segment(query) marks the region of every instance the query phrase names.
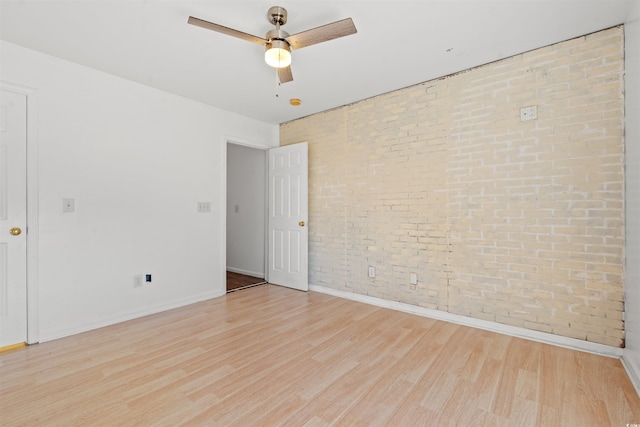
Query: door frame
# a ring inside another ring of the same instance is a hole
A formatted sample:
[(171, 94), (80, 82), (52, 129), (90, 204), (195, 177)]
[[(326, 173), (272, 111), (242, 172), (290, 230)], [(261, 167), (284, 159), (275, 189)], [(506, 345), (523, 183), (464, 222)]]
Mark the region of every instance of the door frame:
[(39, 264), (38, 238), (39, 234), (38, 221), (39, 216), (38, 197), (38, 168), (37, 99), (38, 95), (37, 89), (0, 80), (0, 90), (11, 92), (26, 96), (27, 112), (26, 160), (27, 200), (26, 212), (27, 218), (26, 254), (27, 270), (26, 274), (27, 302), (27, 344), (33, 344), (39, 342)]
[[(227, 157), (227, 144), (233, 144), (266, 151), (277, 146), (273, 146), (268, 144), (233, 136), (225, 135), (223, 138), (223, 160), (221, 169), (222, 173), (221, 182), (221, 191), (223, 203), (221, 225), (221, 255), (221, 265), (223, 292), (226, 293), (226, 276), (227, 260), (226, 254), (227, 234), (226, 230), (227, 222)], [(266, 226), (268, 217), (268, 206), (269, 202), (268, 197), (268, 155), (265, 155), (265, 201), (265, 248), (264, 246), (265, 265), (264, 280), (268, 282), (268, 243), (268, 227)]]

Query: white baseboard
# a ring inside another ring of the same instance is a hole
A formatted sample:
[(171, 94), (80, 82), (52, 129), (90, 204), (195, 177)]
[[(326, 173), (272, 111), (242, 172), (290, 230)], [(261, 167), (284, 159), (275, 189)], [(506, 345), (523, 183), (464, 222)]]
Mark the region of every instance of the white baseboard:
[(444, 321), (494, 332), (557, 346), (615, 358), (620, 358), (623, 354), (623, 349), (610, 346), (556, 335), (498, 323), (426, 308), (409, 304), (339, 290), (317, 285), (309, 285), (310, 290), (381, 307), (387, 308)]
[(640, 367), (634, 360), (631, 355), (629, 350), (625, 349), (622, 356), (621, 361), (635, 389), (640, 397)]
[(44, 342), (77, 334), (131, 320), (153, 314), (181, 307), (211, 299), (225, 295), (226, 290), (209, 292), (198, 295), (192, 297), (179, 300), (174, 300), (169, 303), (156, 305), (157, 306), (147, 307), (143, 310), (120, 314), (116, 316), (85, 324), (80, 327), (59, 330), (46, 334), (41, 334), (39, 342)]
[(255, 272), (231, 267), (227, 267), (226, 270), (230, 272), (257, 277), (263, 279), (265, 278), (265, 273), (263, 272)]

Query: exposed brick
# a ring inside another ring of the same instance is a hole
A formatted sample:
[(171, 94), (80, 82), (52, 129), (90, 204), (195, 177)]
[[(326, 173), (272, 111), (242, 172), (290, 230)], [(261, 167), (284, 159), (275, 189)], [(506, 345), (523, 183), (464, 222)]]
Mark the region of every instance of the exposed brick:
[[(618, 27), (552, 45), (444, 78), (420, 84), (280, 125), (281, 145), (309, 141), (309, 274), (311, 283), (511, 325), (614, 346), (623, 344), (624, 187), (623, 28)], [(538, 109), (538, 120), (520, 122), (520, 108), (534, 104)], [(419, 275), (416, 290), (408, 286), (410, 272)], [(376, 266), (376, 279), (367, 278), (368, 265)]]

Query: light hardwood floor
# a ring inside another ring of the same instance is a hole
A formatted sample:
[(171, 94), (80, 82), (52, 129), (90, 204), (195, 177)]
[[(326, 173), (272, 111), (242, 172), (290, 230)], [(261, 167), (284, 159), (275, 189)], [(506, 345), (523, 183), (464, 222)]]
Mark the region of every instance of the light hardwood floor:
[(97, 330), (0, 354), (0, 426), (141, 426), (283, 425), (292, 426), (356, 425), (367, 426), (461, 425), (622, 426), (640, 422), (640, 400), (618, 360), (579, 352), (407, 314), (313, 292), (304, 293), (268, 284), (235, 292), (213, 300)]

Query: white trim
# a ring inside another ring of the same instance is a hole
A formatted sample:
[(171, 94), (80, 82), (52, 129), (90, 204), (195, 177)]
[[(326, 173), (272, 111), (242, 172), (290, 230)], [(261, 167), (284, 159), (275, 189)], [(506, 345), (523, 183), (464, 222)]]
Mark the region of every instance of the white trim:
[(170, 303), (153, 306), (140, 311), (136, 311), (122, 314), (112, 317), (105, 318), (101, 320), (86, 324), (79, 328), (62, 329), (51, 333), (41, 337), (40, 342), (45, 342), (105, 327), (132, 320), (146, 316), (202, 302), (222, 296), (226, 294), (226, 289), (206, 292), (196, 296), (179, 300), (170, 301)]
[(33, 344), (39, 342), (39, 253), (38, 247), (39, 237), (38, 176), (38, 140), (37, 95), (36, 89), (0, 80), (0, 89), (24, 95), (27, 99), (27, 169), (26, 173), (27, 177), (27, 286), (27, 344)]
[(269, 264), (270, 260), (269, 255), (269, 239), (270, 239), (268, 227), (270, 207), (268, 187), (269, 187), (269, 154), (268, 149), (264, 159), (265, 163), (264, 172), (264, 184), (265, 182), (264, 191), (265, 192), (264, 209), (265, 214), (264, 221), (264, 272), (263, 277), (265, 281), (269, 281)]
[(368, 304), (444, 321), (512, 336), (552, 345), (620, 359), (623, 353), (623, 349), (606, 345), (560, 336), (548, 333), (521, 328), (450, 313), (413, 305), (334, 289), (317, 285), (310, 285), (309, 290), (317, 292), (327, 294), (360, 302)]
[(264, 150), (269, 150), (267, 149), (278, 147), (276, 146), (272, 146), (265, 143), (228, 135), (224, 135), (224, 142), (233, 144), (253, 148)]
[(626, 371), (628, 376), (636, 391), (640, 397), (640, 368), (634, 361), (633, 357), (629, 353), (629, 357), (626, 357), (630, 351), (626, 349), (623, 350), (623, 355), (621, 359), (622, 364)]
[(220, 273), (221, 287), (226, 293), (226, 280), (227, 254), (226, 252), (227, 240), (227, 172), (228, 154), (227, 150), (228, 138), (223, 135), (222, 148), (222, 159), (219, 178), (220, 178), (221, 185), (219, 189), (221, 194), (222, 206), (220, 210), (220, 215), (221, 221), (219, 225), (220, 237)]
[(265, 276), (264, 272), (255, 272), (247, 270), (240, 269), (227, 266), (226, 271), (240, 274), (247, 275), (263, 279), (265, 278)]
[[(265, 143), (249, 140), (239, 137), (227, 135), (223, 135), (223, 158), (224, 160), (222, 169), (222, 199), (224, 202), (224, 209), (222, 209), (221, 238), (222, 249), (221, 250), (222, 271), (224, 288), (226, 289), (226, 278), (227, 264), (226, 249), (227, 235), (226, 231), (227, 221), (227, 178), (228, 174), (227, 167), (227, 161), (228, 157), (227, 148), (228, 144), (234, 144), (266, 151), (273, 147)], [(265, 272), (259, 274), (254, 272), (248, 273), (244, 273), (239, 270), (229, 268), (229, 271), (260, 277), (268, 281), (268, 229), (266, 225), (269, 211), (268, 206), (267, 179), (268, 167), (265, 167), (265, 198), (265, 268)], [(268, 162), (268, 155), (265, 155), (265, 162)]]

